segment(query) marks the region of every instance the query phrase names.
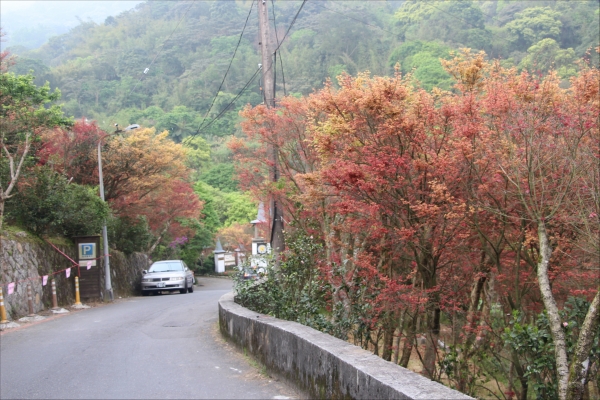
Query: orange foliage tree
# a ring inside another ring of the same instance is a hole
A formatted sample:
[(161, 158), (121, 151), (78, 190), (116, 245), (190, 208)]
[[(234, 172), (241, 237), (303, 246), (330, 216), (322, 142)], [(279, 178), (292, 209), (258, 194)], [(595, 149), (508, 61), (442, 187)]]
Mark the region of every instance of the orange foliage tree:
[(96, 123), (81, 119), (70, 130), (56, 129), (47, 133), (43, 139), (43, 145), (38, 153), (40, 162), (51, 166), (76, 182), (83, 184), (98, 184), (98, 163), (96, 150), (99, 141), (103, 147), (102, 152), (105, 198), (117, 216), (135, 218), (141, 216), (146, 218), (154, 239), (147, 250), (150, 254), (167, 235), (174, 237), (185, 235), (190, 239), (195, 233), (181, 224), (183, 219), (199, 219), (202, 208), (202, 204), (194, 192), (188, 179), (190, 170), (185, 166), (186, 152), (182, 145), (170, 141), (167, 130), (157, 134), (154, 128), (142, 128), (110, 135), (99, 129)]

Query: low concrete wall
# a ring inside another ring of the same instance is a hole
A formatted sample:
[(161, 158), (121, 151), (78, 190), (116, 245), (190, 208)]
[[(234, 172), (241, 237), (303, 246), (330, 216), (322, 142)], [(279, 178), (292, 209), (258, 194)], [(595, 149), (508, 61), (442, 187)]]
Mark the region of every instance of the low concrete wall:
[(463, 399), (473, 399), (467, 396), (399, 366), (386, 361), (361, 348), (313, 329), (294, 322), (280, 320), (251, 311), (235, 303), (233, 293), (223, 295), (219, 301), (219, 313), (220, 327), (222, 334), (249, 352), (271, 371), (281, 376), (306, 392), (311, 397), (333, 399)]

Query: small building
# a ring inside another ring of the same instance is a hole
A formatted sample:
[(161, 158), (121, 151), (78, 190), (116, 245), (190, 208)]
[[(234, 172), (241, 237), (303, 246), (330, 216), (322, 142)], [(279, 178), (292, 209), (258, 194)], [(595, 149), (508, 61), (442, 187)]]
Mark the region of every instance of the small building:
[(217, 273), (224, 273), (225, 271), (225, 253), (226, 253), (223, 249), (223, 248), (219, 239), (218, 238), (215, 246), (215, 250), (213, 251), (214, 255), (215, 271)]

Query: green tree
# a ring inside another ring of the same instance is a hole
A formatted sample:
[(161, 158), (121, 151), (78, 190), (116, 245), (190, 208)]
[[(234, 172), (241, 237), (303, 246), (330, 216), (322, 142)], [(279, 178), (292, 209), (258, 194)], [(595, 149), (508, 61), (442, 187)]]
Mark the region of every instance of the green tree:
[(201, 173), (200, 177), (198, 178), (211, 186), (224, 192), (232, 192), (238, 190), (238, 183), (235, 177), (234, 168), (233, 164), (229, 163), (213, 163), (210, 167)]
[(257, 209), (257, 205), (252, 201), (248, 195), (237, 192), (223, 193), (224, 205), (223, 214), (224, 220), (223, 225), (226, 227), (230, 226), (235, 223), (238, 223), (244, 225), (256, 218)]
[(450, 56), (450, 48), (438, 42), (430, 42), (414, 41), (412, 42), (407, 42), (396, 48), (389, 57), (388, 64), (391, 67), (399, 63), (403, 73), (413, 72), (414, 78), (420, 82), (421, 86), (427, 90), (437, 87), (450, 90), (452, 83), (451, 77), (442, 66), (440, 59), (448, 59)]
[(183, 143), (186, 149), (187, 155), (186, 162), (187, 166), (193, 169), (198, 173), (202, 173), (210, 160), (210, 147), (206, 140), (200, 136), (194, 136), (189, 138)]
[(98, 197), (96, 189), (76, 184), (69, 181), (62, 175), (45, 166), (39, 166), (32, 169), (23, 180), (16, 196), (7, 202), (7, 213), (10, 219), (14, 219), (19, 225), (37, 234), (57, 234), (69, 237), (74, 236), (99, 234), (104, 219), (108, 216), (109, 210), (108, 206)]
[(561, 32), (562, 23), (560, 20), (560, 13), (551, 9), (550, 7), (535, 7), (528, 8), (516, 14), (516, 18), (504, 26), (513, 37), (512, 41), (518, 49), (525, 50), (535, 43), (546, 38), (558, 38)]
[(39, 134), (47, 129), (59, 126), (69, 126), (73, 120), (64, 117), (61, 107), (55, 104), (46, 106), (60, 98), (60, 93), (57, 89), (51, 93), (49, 84), (39, 87), (33, 83), (34, 79), (33, 75), (24, 75), (18, 76), (12, 73), (1, 73), (0, 78), (0, 150), (3, 154), (0, 158), (0, 231), (2, 227), (5, 203), (12, 196), (12, 192), (26, 163), (30, 159), (29, 154), (33, 142), (39, 139)]
[(152, 239), (147, 219), (143, 216), (133, 217), (127, 215), (123, 216), (110, 218), (107, 222), (109, 238), (109, 243), (117, 249), (128, 254), (135, 252), (142, 252), (147, 249)]
[(545, 74), (552, 69), (556, 70), (560, 77), (564, 79), (576, 75), (577, 71), (574, 61), (576, 60), (575, 51), (571, 48), (565, 49), (561, 49), (556, 41), (550, 38), (546, 38), (536, 43), (527, 50), (527, 56), (521, 62), (519, 66), (524, 69), (531, 71), (539, 71)]
[(216, 209), (216, 204), (217, 200), (215, 194), (216, 190), (209, 185), (199, 180), (195, 185), (194, 188), (195, 193), (198, 194), (199, 199), (205, 203), (202, 212), (204, 216), (203, 221), (204, 225), (209, 232), (213, 233), (217, 231), (221, 225)]

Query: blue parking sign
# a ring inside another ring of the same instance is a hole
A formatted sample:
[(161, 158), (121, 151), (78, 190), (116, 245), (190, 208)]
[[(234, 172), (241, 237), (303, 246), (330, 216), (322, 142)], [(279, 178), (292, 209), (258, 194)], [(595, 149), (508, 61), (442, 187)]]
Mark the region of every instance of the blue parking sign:
[(79, 243), (79, 259), (92, 259), (96, 258), (96, 244), (94, 243)]

